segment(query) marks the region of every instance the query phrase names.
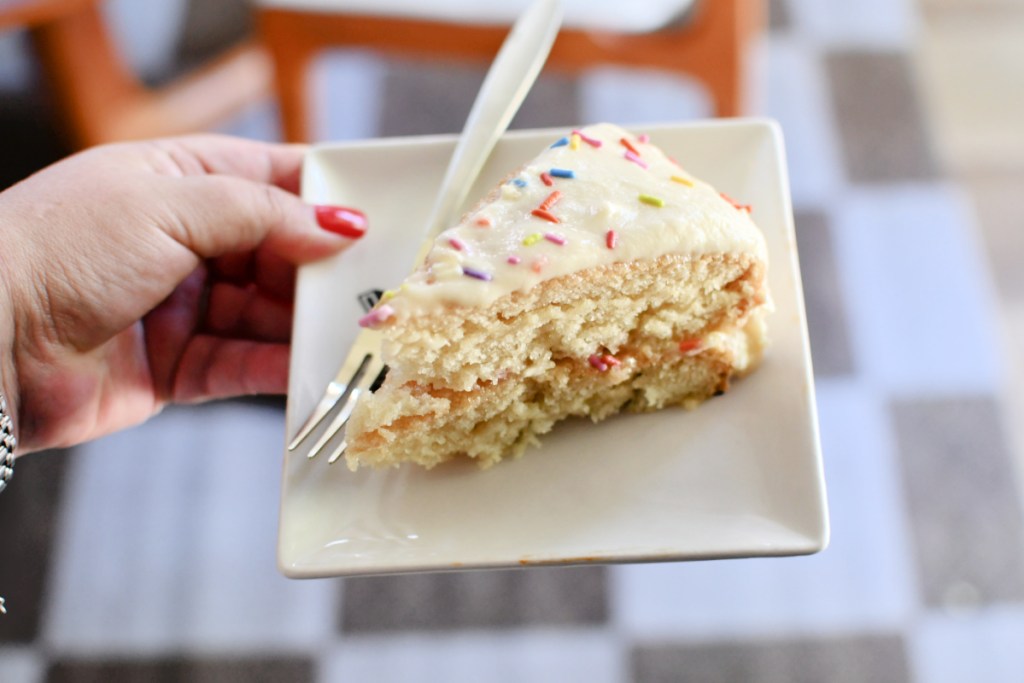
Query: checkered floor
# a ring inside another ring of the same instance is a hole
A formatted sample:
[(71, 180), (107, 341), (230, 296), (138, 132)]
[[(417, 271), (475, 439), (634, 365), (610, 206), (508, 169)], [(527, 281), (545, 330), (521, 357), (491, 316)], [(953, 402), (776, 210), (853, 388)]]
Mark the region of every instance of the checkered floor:
[[(762, 49), (760, 112), (779, 119), (786, 134), (810, 324), (833, 527), (831, 548), (807, 558), (485, 572), (298, 582), (277, 575), (274, 557), (283, 414), (276, 401), (172, 409), (143, 427), (64, 452), (22, 459), (14, 486), (0, 498), (0, 589), (11, 613), (0, 619), (0, 682), (9, 683), (120, 681), (796, 681), (1021, 681), (1024, 668), (1024, 518), (1000, 400), (1005, 362), (993, 311), (992, 288), (969, 206), (935, 161), (908, 51), (917, 24), (912, 5), (905, 1), (774, 1), (771, 31)], [(483, 74), (480, 70), (379, 62), (365, 54), (337, 54), (323, 61), (319, 86), (333, 101), (322, 135), (336, 139), (457, 130)], [(660, 76), (602, 69), (578, 80), (545, 77), (515, 122), (526, 128), (605, 120), (628, 124), (700, 116), (707, 108), (698, 90)], [(264, 137), (272, 127), (259, 111), (235, 130)]]

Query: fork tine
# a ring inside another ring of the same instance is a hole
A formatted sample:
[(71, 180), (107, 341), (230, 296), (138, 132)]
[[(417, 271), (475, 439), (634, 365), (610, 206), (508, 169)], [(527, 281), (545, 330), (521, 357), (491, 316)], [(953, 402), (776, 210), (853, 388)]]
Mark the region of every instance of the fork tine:
[[(323, 442), (320, 446), (326, 445), (344, 426), (350, 418), (359, 397), (363, 390), (356, 387), (346, 405), (325, 432)], [(373, 393), (382, 385), (389, 371), (389, 366), (384, 365), (374, 378), (367, 390), (368, 392)], [(331, 453), (328, 459), (328, 464), (333, 464), (343, 455), (347, 447), (347, 442), (344, 438)], [(321, 451), (317, 448), (316, 453)]]
[(375, 393), (377, 390), (383, 383), (389, 371), (389, 366), (384, 364), (379, 373), (378, 373), (369, 387), (369, 393)]
[(356, 370), (347, 383), (345, 393), (334, 406), (338, 411), (334, 418), (307, 454), (310, 459), (316, 457), (326, 444), (347, 421), (361, 392), (360, 384), (370, 369), (374, 356), (370, 353), (366, 353)]
[(336, 381), (331, 381), (314, 410), (299, 430), (296, 435), (287, 446), (287, 451), (293, 451), (316, 429), (342, 396), (347, 388)]
[(328, 464), (332, 464), (336, 462), (344, 453), (347, 447), (347, 441), (343, 439), (341, 443), (333, 450), (328, 459)]
[(344, 384), (336, 377), (330, 384), (312, 414), (289, 445), (288, 450), (293, 451), (316, 429), (338, 404), (350, 394), (352, 389), (366, 372), (372, 360), (372, 354), (366, 354), (348, 381)]
[(311, 459), (317, 456), (323, 449), (346, 424), (353, 411), (359, 396), (363, 391), (358, 388), (354, 388), (346, 398), (342, 407), (306, 456)]
[[(350, 417), (361, 394), (365, 391), (372, 393), (382, 384), (389, 370), (388, 365), (383, 365), (373, 378), (368, 387), (359, 386), (363, 379), (370, 377), (368, 364), (372, 356), (367, 354), (363, 363), (348, 385), (353, 388), (344, 398), (344, 403), (329, 425), (306, 456), (311, 459), (320, 454), (324, 448), (345, 425)], [(339, 458), (346, 448), (344, 440), (331, 454), (328, 463), (332, 464)]]

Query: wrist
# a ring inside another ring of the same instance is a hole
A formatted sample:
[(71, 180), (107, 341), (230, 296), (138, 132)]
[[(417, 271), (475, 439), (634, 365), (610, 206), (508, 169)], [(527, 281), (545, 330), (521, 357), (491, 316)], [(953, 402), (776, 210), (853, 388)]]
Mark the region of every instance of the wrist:
[[(3, 403), (3, 415), (11, 421), (6, 430), (15, 436), (18, 434), (17, 421), (18, 397), (15, 366), (13, 360), (13, 354), (12, 345), (5, 340), (0, 346), (0, 399)], [(9, 326), (12, 318), (4, 313), (3, 326)], [(4, 435), (0, 433), (0, 440)], [(8, 336), (5, 330), (4, 337)]]
[[(5, 278), (0, 276), (0, 491), (4, 490), (12, 477), (16, 445), (16, 394), (13, 390), (16, 385), (13, 357), (14, 325), (13, 307)], [(0, 612), (4, 606), (0, 598)]]
[[(14, 424), (13, 431), (17, 434), (17, 419), (19, 400), (15, 353), (15, 341), (16, 317), (11, 284), (8, 280), (11, 270), (9, 263), (3, 263), (0, 267), (0, 393), (6, 400), (6, 413)], [(9, 234), (9, 226), (0, 212), (0, 235), (6, 238)], [(5, 256), (10, 257), (9, 253)]]

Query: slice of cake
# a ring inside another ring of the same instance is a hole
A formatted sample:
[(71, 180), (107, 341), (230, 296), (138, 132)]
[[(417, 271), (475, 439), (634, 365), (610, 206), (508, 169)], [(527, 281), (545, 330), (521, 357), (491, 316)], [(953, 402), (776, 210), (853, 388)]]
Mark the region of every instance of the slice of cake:
[(388, 292), (361, 324), (379, 328), (384, 336), (383, 356), (390, 369), (382, 387), (360, 399), (348, 425), (346, 458), (350, 468), (417, 463), (429, 468), (459, 455), (474, 458), (484, 467), (518, 454), (561, 419), (585, 415), (596, 422), (621, 411), (650, 411), (673, 405), (691, 407), (727, 389), (731, 378), (753, 368), (762, 355), (767, 304), (765, 242), (749, 211), (689, 174), (652, 144), (613, 125), (600, 124), (577, 131), (558, 140), (493, 191), (454, 227), (438, 235), (425, 261), (394, 292)]

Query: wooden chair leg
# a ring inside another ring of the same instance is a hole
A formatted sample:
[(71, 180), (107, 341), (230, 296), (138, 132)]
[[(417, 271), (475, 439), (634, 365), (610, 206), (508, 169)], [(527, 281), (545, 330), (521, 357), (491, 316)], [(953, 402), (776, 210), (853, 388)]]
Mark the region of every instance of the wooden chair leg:
[(750, 4), (750, 0), (706, 0), (702, 4), (706, 14), (699, 28), (704, 34), (700, 43), (700, 54), (693, 55), (680, 70), (700, 80), (706, 87), (712, 101), (714, 117), (736, 117), (743, 111), (745, 102), (744, 61), (742, 54), (745, 47), (742, 15), (744, 6)]
[(72, 144), (83, 147), (107, 138), (107, 131), (116, 113), (142, 97), (142, 88), (126, 69), (113, 45), (97, 4), (83, 4), (71, 12), (31, 27), (29, 33), (41, 69), (58, 110), (64, 114)]
[(704, 79), (715, 103), (715, 115), (719, 117), (731, 117), (740, 116), (748, 112), (751, 92), (750, 67), (756, 40), (763, 28), (764, 10), (763, 0), (725, 0), (730, 7), (723, 16), (721, 25), (717, 27), (719, 44), (725, 46), (718, 53), (728, 56), (717, 72), (705, 72)]
[(272, 64), (264, 49), (254, 43), (242, 43), (194, 71), (155, 91), (146, 91), (146, 98), (141, 101), (133, 114), (122, 117), (118, 133), (121, 138), (140, 138), (158, 135), (172, 135), (207, 130), (254, 103), (270, 96)]
[[(758, 29), (763, 0), (700, 0), (686, 24), (647, 34), (619, 34), (563, 29), (555, 43), (547, 64), (553, 70), (575, 73), (601, 64), (660, 70), (696, 78), (707, 88), (713, 102), (715, 115), (728, 118), (745, 112), (747, 52)], [(310, 140), (308, 76), (309, 62), (318, 50), (334, 45), (364, 48), (407, 58), (452, 59), (476, 62), (491, 60), (508, 30), (502, 27), (453, 24), (405, 18), (361, 16), (282, 9), (263, 9), (259, 14), (261, 33), (275, 60), (276, 80), (286, 138), (293, 141)]]
[(97, 2), (80, 2), (61, 15), (29, 26), (30, 38), (57, 109), (63, 114), (71, 144), (80, 148), (111, 141), (178, 134), (207, 129), (243, 107), (264, 97), (269, 90), (270, 63), (262, 49), (254, 45), (242, 45), (193, 73), (185, 76), (158, 90), (152, 91), (143, 86), (123, 62), (114, 45)]
[(719, 0), (714, 8), (716, 16), (709, 19), (707, 28), (709, 35), (704, 46), (705, 57), (693, 60), (689, 67), (692, 73), (702, 80), (711, 96), (715, 117), (734, 117), (743, 113), (746, 97), (744, 57), (745, 47), (743, 7), (750, 4), (750, 0)]
[(711, 98), (715, 116), (723, 117), (738, 116), (745, 112), (748, 87), (747, 76), (748, 51), (760, 27), (758, 20), (762, 0), (704, 0), (695, 7), (693, 14), (685, 24), (649, 34), (606, 35), (588, 32), (566, 31), (559, 37), (550, 59), (550, 65), (577, 71), (596, 64), (612, 64), (630, 67), (656, 69), (696, 79), (705, 87)]
[(306, 33), (294, 30), (289, 21), (281, 21), (284, 13), (266, 12), (260, 15), (258, 24), (262, 39), (272, 57), (274, 72), (274, 86), (280, 109), (283, 137), (290, 142), (310, 142), (313, 138), (314, 126), (310, 101), (310, 71), (313, 59), (321, 46)]

